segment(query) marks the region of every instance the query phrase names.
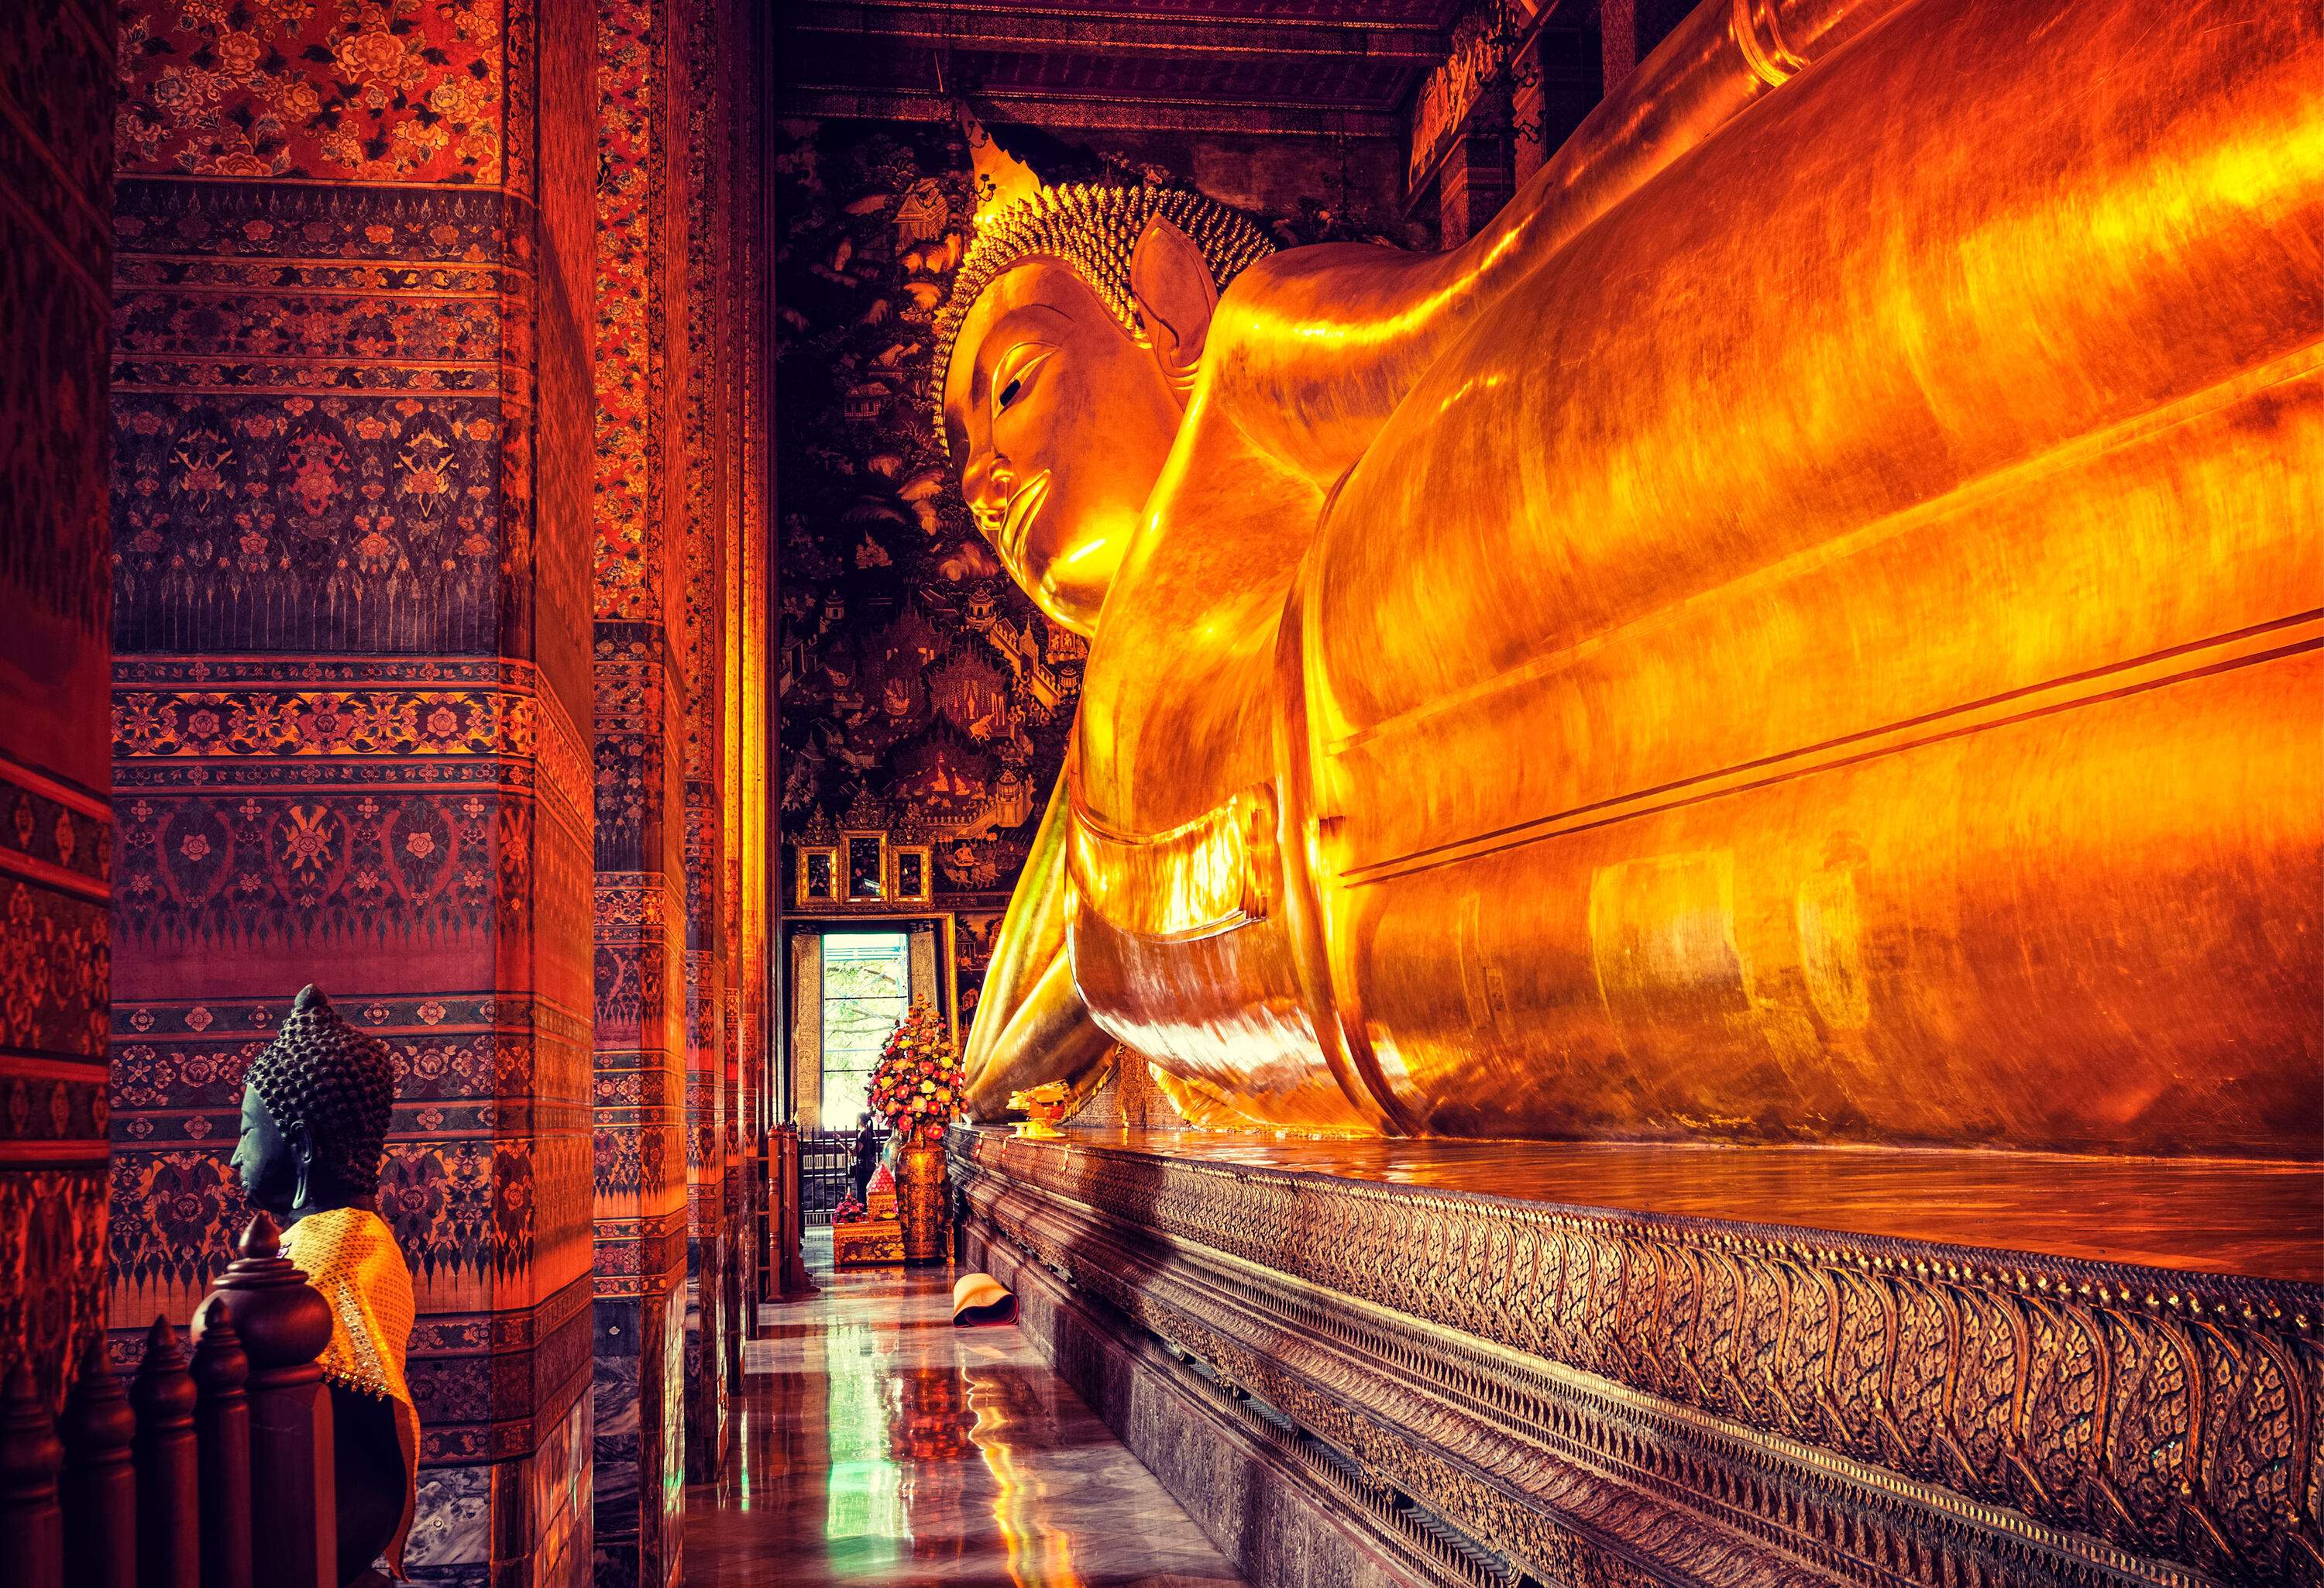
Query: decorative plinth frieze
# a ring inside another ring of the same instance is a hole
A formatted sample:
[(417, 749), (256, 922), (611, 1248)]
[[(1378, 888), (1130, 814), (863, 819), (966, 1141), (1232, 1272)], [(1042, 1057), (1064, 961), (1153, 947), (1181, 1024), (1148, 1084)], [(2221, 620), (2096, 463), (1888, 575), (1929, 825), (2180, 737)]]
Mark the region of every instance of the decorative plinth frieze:
[(1156, 1336), (1221, 1385), (1335, 1454), (1361, 1482), (1418, 1506), (1519, 1574), (1545, 1583), (2324, 1583), (2316, 1542), (2319, 1295), (2315, 1288), (1802, 1230), (1599, 1210), (963, 1131), (953, 1152), (975, 1242), (1019, 1251), (1133, 1334)]

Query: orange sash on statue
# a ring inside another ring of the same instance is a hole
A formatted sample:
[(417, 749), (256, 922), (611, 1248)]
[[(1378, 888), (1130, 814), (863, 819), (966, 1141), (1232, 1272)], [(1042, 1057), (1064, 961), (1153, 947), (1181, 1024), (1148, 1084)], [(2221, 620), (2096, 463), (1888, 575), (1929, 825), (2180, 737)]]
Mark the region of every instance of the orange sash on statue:
[(419, 1419), (405, 1379), (406, 1353), (416, 1312), (410, 1271), (392, 1233), (377, 1213), (352, 1207), (309, 1214), (285, 1232), (281, 1251), (324, 1296), (332, 1311), (332, 1335), (318, 1362), (327, 1381), (390, 1400), (407, 1477), (402, 1515), (385, 1555), (401, 1578), (402, 1549), (412, 1521), (420, 1439)]

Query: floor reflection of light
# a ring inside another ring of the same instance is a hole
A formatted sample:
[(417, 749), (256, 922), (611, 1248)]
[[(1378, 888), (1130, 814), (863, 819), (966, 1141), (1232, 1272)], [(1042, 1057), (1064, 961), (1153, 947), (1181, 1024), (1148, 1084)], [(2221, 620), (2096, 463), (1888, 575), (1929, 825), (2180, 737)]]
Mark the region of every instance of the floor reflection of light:
[(1046, 1519), (1041, 1481), (1019, 1473), (1001, 1382), (971, 1367), (965, 1371), (970, 1405), (977, 1418), (970, 1435), (997, 1485), (992, 1515), (1007, 1546), (1010, 1577), (1019, 1588), (1083, 1588), (1073, 1560), (1074, 1540), (1071, 1533), (1051, 1526)]
[(899, 1466), (886, 1457), (888, 1357), (877, 1350), (872, 1331), (859, 1324), (835, 1325), (828, 1334), (826, 1358), (828, 1394), (825, 1424), (827, 1471), (825, 1536), (826, 1539), (862, 1538), (909, 1539), (913, 1535)]
[(893, 1463), (878, 1459), (834, 1463), (828, 1472), (825, 1536), (827, 1540), (870, 1537), (897, 1539), (909, 1538), (911, 1531), (901, 1490), (901, 1470)]

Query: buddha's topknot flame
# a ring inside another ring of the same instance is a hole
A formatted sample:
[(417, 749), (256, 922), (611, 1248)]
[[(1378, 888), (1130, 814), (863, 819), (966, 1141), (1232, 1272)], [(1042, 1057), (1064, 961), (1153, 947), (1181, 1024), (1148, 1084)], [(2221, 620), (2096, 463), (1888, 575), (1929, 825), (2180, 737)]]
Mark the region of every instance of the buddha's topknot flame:
[(1070, 184), (1042, 188), (982, 224), (961, 264), (948, 301), (936, 317), (930, 392), (936, 438), (949, 457), (942, 405), (948, 369), (961, 328), (982, 291), (1010, 268), (1033, 256), (1056, 258), (1084, 280), (1129, 335), (1144, 346), (1148, 340), (1129, 284), (1131, 253), (1148, 223), (1157, 216), (1177, 226), (1198, 247), (1220, 291), (1250, 264), (1275, 249), (1249, 217), (1196, 192), (1168, 187)]

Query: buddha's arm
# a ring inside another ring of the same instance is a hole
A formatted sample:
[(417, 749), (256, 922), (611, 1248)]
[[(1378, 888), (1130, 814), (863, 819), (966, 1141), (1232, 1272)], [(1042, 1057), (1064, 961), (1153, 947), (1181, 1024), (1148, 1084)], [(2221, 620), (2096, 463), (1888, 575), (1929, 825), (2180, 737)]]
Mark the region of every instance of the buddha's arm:
[(1350, 244), (1289, 250), (1258, 263), (1238, 277), (1220, 303), (1205, 355), (1205, 392), (1259, 453), (1327, 489), (1359, 458), (1417, 379), (1504, 291), (1773, 88), (1899, 9), (1904, 0), (1766, 0), (1753, 7), (1700, 5), (1641, 67), (1608, 96), (1481, 234), (1445, 254), (1413, 254)]
[(1006, 1109), (1010, 1093), (1053, 1080), (1077, 1086), (1096, 1069), (1111, 1041), (1095, 1027), (1075, 987), (1066, 952), (1065, 793), (1062, 775), (1039, 826), (996, 943), (965, 1053), (969, 1113), (974, 1118), (995, 1119)]

